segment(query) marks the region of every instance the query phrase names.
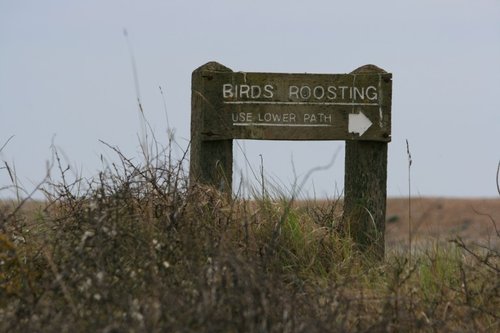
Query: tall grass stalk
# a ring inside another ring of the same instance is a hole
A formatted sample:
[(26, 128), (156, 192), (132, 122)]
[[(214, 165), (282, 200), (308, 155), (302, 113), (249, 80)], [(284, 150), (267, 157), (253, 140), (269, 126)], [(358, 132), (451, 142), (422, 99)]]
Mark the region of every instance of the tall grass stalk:
[(500, 196), (500, 160), (497, 167), (496, 178), (496, 179), (497, 191)]
[(412, 216), (411, 201), (412, 203), (411, 196), (411, 174), (412, 158), (409, 146), (409, 143), (407, 139), (406, 141), (407, 154), (408, 162), (408, 256), (408, 260), (410, 267), (412, 264)]
[(136, 99), (137, 103), (139, 120), (140, 128), (140, 134), (139, 141), (142, 152), (145, 156), (145, 161), (148, 162), (150, 161), (148, 142), (147, 122), (141, 100), (140, 86), (139, 82), (139, 78), (137, 69), (137, 65), (133, 48), (129, 38), (128, 30), (123, 29), (123, 34), (126, 41), (130, 58), (132, 70)]

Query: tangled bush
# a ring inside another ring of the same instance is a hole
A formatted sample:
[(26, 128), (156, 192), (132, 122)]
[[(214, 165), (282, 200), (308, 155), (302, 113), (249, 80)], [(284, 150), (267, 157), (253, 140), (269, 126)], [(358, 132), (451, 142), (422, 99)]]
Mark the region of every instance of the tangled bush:
[(457, 240), (455, 247), (426, 251), (410, 265), (403, 255), (388, 256), (385, 262), (366, 261), (350, 240), (336, 232), (335, 222), (340, 214), (337, 200), (324, 206), (296, 204), (289, 199), (272, 200), (268, 197), (254, 199), (234, 198), (202, 185), (189, 186), (181, 161), (170, 164), (170, 158), (149, 161), (137, 166), (115, 149), (120, 157), (122, 168), (113, 165), (84, 186), (84, 180), (67, 181), (66, 168), (60, 167), (62, 181), (47, 183), (45, 190), (48, 200), (38, 203), (25, 202), (22, 208), (15, 202), (1, 202), (0, 214), (0, 332), (29, 331), (175, 332), (194, 331), (219, 332), (314, 332), (337, 331), (375, 332), (398, 331), (495, 331), (500, 329), (499, 256), (493, 249), (474, 250)]

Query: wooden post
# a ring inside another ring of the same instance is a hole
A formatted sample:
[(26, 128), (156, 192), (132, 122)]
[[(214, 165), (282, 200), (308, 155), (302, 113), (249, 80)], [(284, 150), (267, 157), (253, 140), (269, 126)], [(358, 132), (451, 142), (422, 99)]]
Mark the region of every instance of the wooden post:
[(213, 113), (211, 109), (214, 108), (209, 97), (205, 95), (206, 90), (205, 87), (213, 78), (209, 72), (232, 72), (232, 70), (216, 62), (209, 62), (193, 71), (192, 76), (192, 95), (191, 118), (190, 168), (190, 180), (191, 184), (198, 183), (213, 185), (218, 189), (225, 192), (231, 193), (232, 189), (232, 166), (233, 162), (232, 139), (214, 140), (208, 141), (204, 139), (205, 132), (204, 125), (207, 121), (206, 117)]
[[(388, 146), (387, 142), (363, 141), (348, 140), (346, 144), (345, 159), (345, 177), (344, 186), (345, 190), (344, 201), (344, 225), (355, 242), (364, 253), (371, 254), (378, 259), (383, 259), (385, 251), (385, 230), (387, 186), (387, 152)], [(373, 65), (367, 65), (354, 70), (352, 74), (369, 73), (387, 73), (383, 70)], [(384, 102), (390, 105), (390, 100)], [(390, 94), (384, 98), (391, 98)]]

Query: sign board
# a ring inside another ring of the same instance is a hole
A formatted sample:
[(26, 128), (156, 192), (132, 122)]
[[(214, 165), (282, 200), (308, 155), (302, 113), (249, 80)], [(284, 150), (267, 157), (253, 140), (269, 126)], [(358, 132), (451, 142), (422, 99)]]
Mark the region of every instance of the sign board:
[(236, 72), (216, 62), (210, 62), (194, 70), (192, 78), (191, 141), (190, 148), (190, 183), (206, 183), (228, 193), (232, 192), (233, 139), (284, 140), (346, 140), (345, 158), (344, 205), (343, 224), (360, 248), (372, 253), (379, 258), (384, 258), (384, 239), (386, 204), (387, 160), (387, 144), (391, 139), (391, 121), (392, 75), (373, 65), (365, 65), (348, 74), (289, 74)]
[(391, 135), (391, 99), (392, 75), (387, 73), (335, 74), (294, 74), (205, 71), (200, 74), (207, 79), (204, 83), (204, 97), (211, 106), (204, 112), (202, 133), (205, 140), (237, 139), (286, 140), (360, 140), (389, 142)]

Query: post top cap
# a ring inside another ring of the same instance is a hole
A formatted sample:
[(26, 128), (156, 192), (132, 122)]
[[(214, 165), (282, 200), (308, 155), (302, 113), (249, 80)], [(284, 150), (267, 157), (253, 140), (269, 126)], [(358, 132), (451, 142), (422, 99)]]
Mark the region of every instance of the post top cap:
[(371, 64), (367, 64), (360, 67), (351, 72), (351, 74), (374, 73), (387, 73), (385, 70), (375, 65)]
[(212, 71), (227, 72), (231, 72), (233, 71), (229, 68), (215, 61), (211, 61), (197, 68), (194, 72), (201, 71)]

